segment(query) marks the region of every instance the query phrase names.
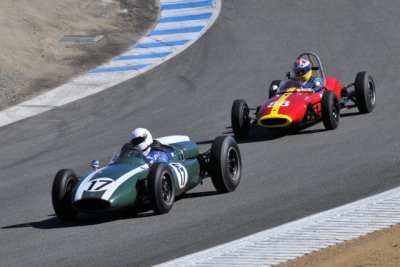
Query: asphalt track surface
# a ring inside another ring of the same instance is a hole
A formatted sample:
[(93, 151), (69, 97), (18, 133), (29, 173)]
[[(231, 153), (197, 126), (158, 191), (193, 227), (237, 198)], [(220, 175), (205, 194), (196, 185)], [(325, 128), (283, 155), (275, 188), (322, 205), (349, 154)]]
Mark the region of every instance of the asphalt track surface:
[[(221, 16), (211, 30), (193, 46), (172, 60), (141, 76), (93, 96), (0, 129), (0, 265), (4, 266), (109, 265), (149, 266), (229, 241), (396, 187), (400, 185), (400, 133), (398, 73), (400, 68), (399, 2), (395, 0), (375, 1), (302, 1), (228, 0), (223, 2)], [(154, 135), (187, 134), (194, 140), (202, 143), (202, 149), (206, 150), (214, 136), (230, 133), (230, 109), (234, 98), (245, 98), (252, 107), (261, 102), (267, 95), (267, 87), (272, 80), (283, 77), (297, 55), (304, 51), (314, 51), (321, 57), (327, 76), (336, 76), (345, 83), (353, 81), (357, 71), (367, 70), (374, 76), (377, 89), (377, 106), (372, 114), (360, 115), (354, 110), (343, 116), (337, 130), (325, 131), (321, 123), (297, 133), (285, 135), (271, 133), (263, 130), (254, 132), (248, 140), (240, 144), (243, 161), (243, 175), (241, 184), (234, 193), (218, 195), (208, 180), (190, 194), (176, 202), (170, 213), (162, 216), (153, 216), (151, 212), (136, 216), (122, 214), (100, 215), (79, 215), (75, 224), (62, 224), (55, 218), (51, 203), (50, 191), (54, 175), (59, 168), (73, 168), (79, 174), (84, 174), (95, 157), (105, 164), (117, 149), (128, 140), (130, 131), (139, 126), (149, 128)]]

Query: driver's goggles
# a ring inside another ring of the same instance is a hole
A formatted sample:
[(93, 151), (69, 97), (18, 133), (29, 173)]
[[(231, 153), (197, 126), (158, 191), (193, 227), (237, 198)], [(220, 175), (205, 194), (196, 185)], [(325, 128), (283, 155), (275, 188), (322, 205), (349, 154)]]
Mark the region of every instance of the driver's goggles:
[(302, 76), (308, 73), (310, 71), (306, 69), (302, 69), (300, 70), (295, 70), (295, 75), (298, 76)]
[(147, 136), (139, 136), (141, 137), (137, 137), (131, 140), (131, 142), (132, 146), (136, 146), (144, 142), (145, 141)]

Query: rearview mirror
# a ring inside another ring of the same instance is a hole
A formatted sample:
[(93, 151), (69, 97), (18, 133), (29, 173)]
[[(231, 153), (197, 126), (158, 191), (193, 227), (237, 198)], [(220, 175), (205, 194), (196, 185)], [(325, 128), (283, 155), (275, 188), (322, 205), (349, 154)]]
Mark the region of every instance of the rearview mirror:
[(100, 166), (100, 164), (99, 160), (92, 160), (91, 165), (94, 170), (97, 171), (97, 170)]

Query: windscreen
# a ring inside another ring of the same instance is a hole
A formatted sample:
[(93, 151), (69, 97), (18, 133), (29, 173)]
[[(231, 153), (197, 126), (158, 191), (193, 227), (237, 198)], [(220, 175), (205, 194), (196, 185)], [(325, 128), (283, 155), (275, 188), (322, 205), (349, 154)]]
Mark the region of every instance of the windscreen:
[(290, 80), (288, 81), (278, 89), (277, 94), (288, 93), (288, 92), (293, 93), (297, 92), (300, 93), (310, 93), (314, 91), (310, 88), (305, 88), (303, 84), (299, 82), (292, 80)]
[(123, 150), (120, 150), (122, 151), (116, 153), (111, 160), (110, 164), (117, 164), (126, 163), (141, 162), (145, 163), (145, 160), (143, 154), (140, 150), (134, 149), (127, 149)]

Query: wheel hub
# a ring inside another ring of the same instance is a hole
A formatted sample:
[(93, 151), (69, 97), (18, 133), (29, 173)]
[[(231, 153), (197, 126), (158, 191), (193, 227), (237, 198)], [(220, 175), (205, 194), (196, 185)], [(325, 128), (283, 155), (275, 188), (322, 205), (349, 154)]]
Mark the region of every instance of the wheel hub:
[(236, 150), (233, 148), (231, 148), (228, 153), (228, 168), (230, 176), (233, 180), (236, 180), (239, 166), (238, 165), (238, 156)]
[(172, 190), (171, 185), (168, 180), (168, 177), (164, 174), (162, 178), (161, 185), (161, 190), (162, 198), (164, 201), (165, 202), (169, 202), (171, 198), (172, 194)]
[(375, 105), (376, 97), (374, 87), (371, 82), (372, 81), (369, 81), (368, 86), (368, 92), (369, 98), (371, 105)]
[(333, 105), (332, 110), (332, 114), (334, 119), (337, 120), (339, 116), (339, 109), (338, 102), (334, 102)]

